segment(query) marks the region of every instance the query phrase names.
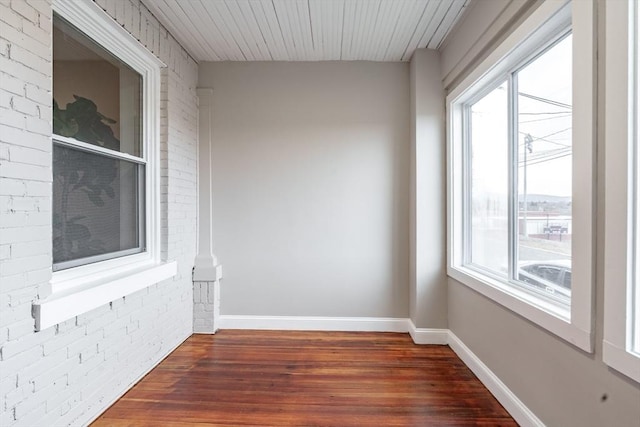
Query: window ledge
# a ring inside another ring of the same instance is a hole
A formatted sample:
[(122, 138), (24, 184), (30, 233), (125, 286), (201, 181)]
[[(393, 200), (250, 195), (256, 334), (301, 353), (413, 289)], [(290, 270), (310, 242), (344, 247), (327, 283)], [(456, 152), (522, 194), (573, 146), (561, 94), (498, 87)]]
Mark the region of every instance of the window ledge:
[(462, 267), (450, 267), (448, 273), (450, 277), (537, 325), (542, 327), (584, 351), (591, 353), (593, 349), (593, 337), (591, 332), (582, 329), (571, 322), (571, 312), (526, 292), (502, 283)]
[(104, 279), (87, 283), (83, 286), (54, 293), (46, 299), (38, 301), (33, 304), (33, 312), (36, 322), (36, 331), (42, 330), (89, 311), (107, 303), (128, 295), (174, 276), (177, 272), (177, 261), (158, 263), (130, 269)]
[(603, 359), (606, 364), (612, 368), (639, 383), (640, 383), (640, 357), (633, 353), (610, 342), (605, 339), (603, 342)]

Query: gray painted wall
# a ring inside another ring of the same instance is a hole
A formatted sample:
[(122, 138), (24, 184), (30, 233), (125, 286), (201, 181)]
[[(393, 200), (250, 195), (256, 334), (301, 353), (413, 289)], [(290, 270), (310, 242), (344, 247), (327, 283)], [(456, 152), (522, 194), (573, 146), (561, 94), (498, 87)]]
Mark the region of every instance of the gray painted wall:
[(411, 131), (412, 137), (411, 156), (410, 285), (410, 317), (417, 328), (447, 328), (446, 227), (446, 175), (444, 121), (444, 94), (440, 78), (440, 59), (438, 51), (423, 49), (415, 50), (410, 66), (411, 100)]
[(409, 65), (405, 63), (239, 63), (200, 63), (199, 86), (214, 89), (213, 135), (214, 252), (224, 269), (221, 297), (221, 314), (241, 315), (384, 317), (408, 317), (409, 221)]
[[(548, 426), (640, 426), (640, 385), (608, 368), (602, 361), (603, 299), (603, 229), (604, 195), (603, 188), (604, 166), (601, 158), (597, 164), (598, 178), (598, 208), (596, 272), (596, 293), (595, 354), (587, 354), (554, 335), (524, 319), (454, 280), (449, 278), (448, 306), (449, 310), (449, 328)], [(465, 50), (480, 50), (488, 48), (477, 44), (482, 34), (508, 32), (509, 26), (496, 28), (495, 22), (485, 16), (487, 10), (479, 7), (478, 1), (460, 25), (465, 25), (465, 31), (455, 32), (442, 53), (444, 59), (443, 79), (456, 80), (451, 74), (452, 69), (464, 70), (470, 63), (454, 65), (452, 58), (465, 58)], [(497, 15), (506, 9), (510, 16), (496, 16), (497, 23), (516, 20), (532, 2), (516, 2), (496, 0), (493, 7)], [(599, 2), (599, 57), (603, 57), (603, 2)], [(598, 133), (599, 152), (604, 148), (604, 126), (600, 126)], [(604, 63), (599, 65), (600, 82), (604, 73)], [(599, 84), (599, 98), (603, 99), (603, 84)], [(494, 22), (494, 26), (488, 28), (478, 23)], [(514, 8), (519, 3), (524, 9)]]

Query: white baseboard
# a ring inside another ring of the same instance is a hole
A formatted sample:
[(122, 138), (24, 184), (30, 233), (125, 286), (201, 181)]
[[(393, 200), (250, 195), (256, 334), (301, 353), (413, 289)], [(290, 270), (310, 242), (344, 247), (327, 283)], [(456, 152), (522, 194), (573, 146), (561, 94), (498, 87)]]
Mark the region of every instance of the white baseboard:
[(318, 317), (296, 316), (264, 316), (220, 315), (220, 329), (244, 329), (267, 330), (295, 330), (318, 331), (343, 331), (366, 332), (386, 332), (409, 333), (415, 344), (431, 344), (444, 345), (448, 344), (448, 329), (434, 329), (416, 328), (410, 318), (381, 318), (359, 317)]
[(452, 332), (449, 331), (449, 337), (448, 344), (458, 356), (471, 370), (514, 419), (523, 427), (545, 427), (544, 423), (518, 399), (518, 398), (473, 352)]
[(244, 329), (267, 330), (293, 330), (316, 331), (344, 331), (367, 332), (395, 332), (404, 333), (408, 332), (408, 318), (380, 318), (358, 317), (319, 317), (297, 316), (268, 316), (220, 315), (220, 329)]
[(448, 345), (449, 329), (437, 329), (417, 328), (409, 318), (408, 322), (409, 324), (409, 328), (408, 332), (415, 344), (424, 345), (431, 344), (444, 345)]

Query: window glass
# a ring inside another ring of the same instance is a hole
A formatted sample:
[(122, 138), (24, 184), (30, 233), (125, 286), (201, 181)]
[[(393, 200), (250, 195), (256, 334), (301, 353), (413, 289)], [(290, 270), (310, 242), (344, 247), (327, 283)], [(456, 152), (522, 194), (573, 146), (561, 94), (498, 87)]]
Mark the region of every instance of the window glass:
[(504, 281), (508, 285), (520, 288), (566, 307), (570, 305), (571, 287), (572, 194), (572, 38), (569, 31), (551, 42), (541, 51), (507, 73), (508, 79), (489, 91), (481, 92), (466, 105), (466, 139), (465, 168), (464, 263)]
[(506, 81), (469, 107), (470, 132), (469, 150), (471, 169), (468, 181), (470, 189), (470, 219), (469, 223), (471, 244), (469, 258), (472, 264), (490, 270), (495, 273), (506, 277), (508, 270), (508, 180), (509, 173), (508, 164), (508, 95)]
[(62, 19), (54, 15), (53, 40), (53, 87), (54, 109), (53, 134), (74, 138), (83, 142), (136, 156), (141, 156), (141, 75), (116, 58)]
[(122, 62), (65, 21), (54, 15), (53, 43), (53, 198), (52, 202), (53, 236), (52, 240), (54, 271), (145, 251), (145, 202), (144, 187), (146, 162), (142, 156), (141, 123), (141, 88), (143, 83), (141, 75)]
[(54, 145), (53, 154), (53, 167), (56, 172), (53, 188), (53, 258), (54, 264), (137, 248), (142, 244), (139, 225), (141, 214), (138, 201), (142, 198), (144, 166), (134, 163), (106, 157), (63, 146)]
[[(519, 267), (550, 261), (565, 261), (570, 270), (572, 225), (572, 55), (572, 40), (570, 34), (516, 73), (518, 91), (517, 95), (518, 193), (517, 249)], [(559, 269), (546, 265), (539, 276), (557, 285), (566, 285), (571, 275), (563, 276)]]

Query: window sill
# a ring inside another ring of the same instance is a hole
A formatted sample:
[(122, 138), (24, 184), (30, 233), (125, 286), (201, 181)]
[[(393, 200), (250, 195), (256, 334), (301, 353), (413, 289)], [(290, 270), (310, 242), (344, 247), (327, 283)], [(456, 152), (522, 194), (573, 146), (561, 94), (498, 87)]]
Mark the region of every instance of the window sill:
[(606, 340), (603, 341), (603, 359), (606, 364), (613, 369), (621, 373), (639, 383), (640, 383), (640, 357), (637, 355)]
[(92, 281), (81, 286), (53, 293), (49, 298), (33, 303), (33, 312), (36, 322), (36, 331), (42, 330), (87, 312), (100, 306), (172, 277), (177, 273), (177, 262), (170, 262), (140, 266), (119, 273), (98, 281)]
[(449, 276), (461, 283), (528, 320), (587, 352), (592, 352), (593, 342), (592, 334), (571, 323), (571, 315), (570, 311), (526, 292), (462, 267), (451, 267), (449, 271)]

